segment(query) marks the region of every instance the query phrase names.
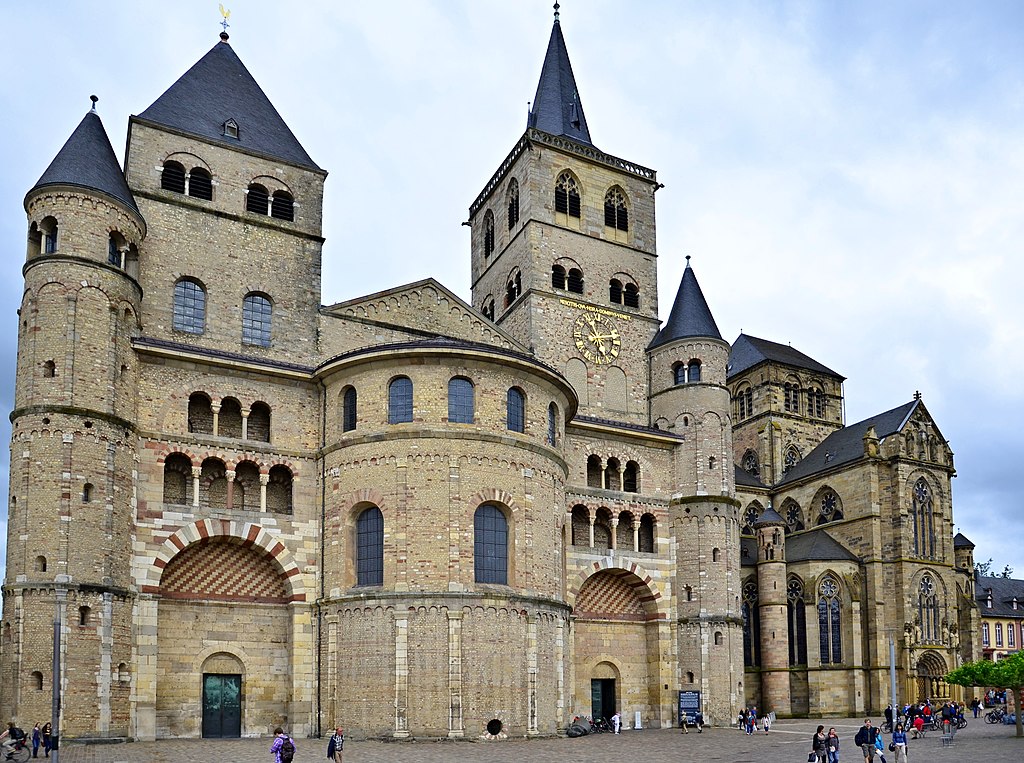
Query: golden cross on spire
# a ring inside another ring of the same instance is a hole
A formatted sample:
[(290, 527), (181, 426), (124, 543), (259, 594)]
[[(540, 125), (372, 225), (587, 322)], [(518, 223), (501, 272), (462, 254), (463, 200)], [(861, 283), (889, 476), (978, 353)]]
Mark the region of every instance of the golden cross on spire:
[(224, 8), (223, 4), (219, 4), (219, 10), (223, 20), (222, 20), (221, 24), (223, 28), (224, 32), (226, 32), (226, 30), (229, 26), (228, 21), (231, 11)]

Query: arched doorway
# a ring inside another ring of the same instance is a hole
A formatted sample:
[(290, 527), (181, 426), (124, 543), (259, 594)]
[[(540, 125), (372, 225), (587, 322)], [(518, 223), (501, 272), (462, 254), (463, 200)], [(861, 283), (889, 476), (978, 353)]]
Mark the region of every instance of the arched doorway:
[(242, 663), (233, 655), (222, 652), (210, 656), (202, 665), (202, 738), (214, 738), (241, 737), (243, 672)]
[(950, 697), (949, 686), (945, 681), (944, 677), (948, 671), (946, 664), (942, 657), (933, 651), (923, 654), (917, 665), (917, 678), (918, 700), (931, 699), (934, 705), (936, 700), (944, 700)]

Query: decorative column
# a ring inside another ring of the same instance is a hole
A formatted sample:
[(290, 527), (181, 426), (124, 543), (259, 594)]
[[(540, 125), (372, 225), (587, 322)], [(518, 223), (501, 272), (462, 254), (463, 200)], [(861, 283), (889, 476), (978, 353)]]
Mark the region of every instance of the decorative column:
[(192, 467), (193, 487), (193, 498), (192, 505), (197, 508), (200, 504), (200, 489), (201, 467)]
[(241, 414), (242, 418), (242, 423), (241, 436), (243, 440), (248, 440), (247, 430), (247, 426), (248, 418), (250, 414), (251, 410), (248, 408), (242, 410)]
[(152, 594), (140, 594), (134, 604), (133, 621), (135, 625), (135, 635), (136, 649), (134, 675), (134, 736), (140, 741), (154, 741), (156, 737), (156, 700), (157, 688), (158, 628), (158, 607), (157, 600)]
[(462, 611), (454, 612), (449, 610), (447, 615), (448, 619), (448, 653), (449, 667), (448, 674), (449, 696), (449, 738), (462, 738), (464, 734), (464, 725), (462, 707), (462, 662), (461, 649)]
[(593, 549), (595, 540), (594, 535), (594, 529), (596, 518), (593, 514), (589, 514), (589, 508), (588, 511), (589, 533), (589, 547)]
[[(291, 702), (289, 722), (292, 731), (305, 737), (311, 736), (313, 729), (312, 717), (314, 676), (313, 669), (315, 651), (310, 606), (304, 601), (294, 601), (290, 603), (291, 615), (291, 649), (289, 670), (291, 679)], [(300, 583), (296, 583), (298, 590), (305, 588)]]
[(528, 635), (527, 640), (527, 676), (528, 680), (527, 695), (527, 736), (538, 736), (537, 684), (538, 664), (537, 615), (530, 615), (527, 620)]
[(267, 512), (267, 486), (269, 482), (269, 474), (262, 473), (259, 475), (260, 493), (260, 512)]
[(399, 738), (408, 737), (408, 676), (409, 672), (408, 651), (408, 626), (409, 622), (407, 617), (398, 617), (395, 621), (395, 722), (394, 737)]
[(640, 523), (634, 515), (632, 524), (633, 538), (633, 551), (637, 553), (639, 552), (639, 537)]
[(617, 528), (619, 521), (618, 517), (611, 517), (611, 533), (610, 546), (612, 550), (616, 550), (617, 546)]
[(230, 510), (234, 508), (234, 488), (236, 473), (234, 470), (226, 470), (225, 475), (227, 483), (226, 500), (226, 509)]

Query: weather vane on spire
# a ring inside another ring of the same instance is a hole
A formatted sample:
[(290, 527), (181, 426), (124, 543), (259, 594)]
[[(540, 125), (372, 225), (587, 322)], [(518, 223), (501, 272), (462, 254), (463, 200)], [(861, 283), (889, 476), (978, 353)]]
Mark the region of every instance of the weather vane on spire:
[(229, 26), (228, 19), (230, 16), (230, 10), (225, 9), (222, 3), (219, 7), (220, 14), (222, 15), (222, 20), (221, 24), (225, 33)]
[(554, 10), (554, 19), (555, 23), (559, 23), (559, 16), (560, 16), (559, 12), (560, 4), (556, 1), (553, 6)]

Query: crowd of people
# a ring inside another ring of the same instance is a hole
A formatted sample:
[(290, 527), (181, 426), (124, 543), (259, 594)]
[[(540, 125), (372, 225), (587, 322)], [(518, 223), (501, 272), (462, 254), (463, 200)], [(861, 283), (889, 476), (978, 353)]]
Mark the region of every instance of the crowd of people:
[(31, 745), (33, 759), (38, 757), (40, 748), (43, 747), (44, 757), (48, 758), (52, 749), (52, 724), (47, 722), (41, 726), (36, 722), (30, 736), (12, 722), (8, 725), (7, 730), (0, 734), (0, 739), (6, 747), (18, 743), (27, 747)]

